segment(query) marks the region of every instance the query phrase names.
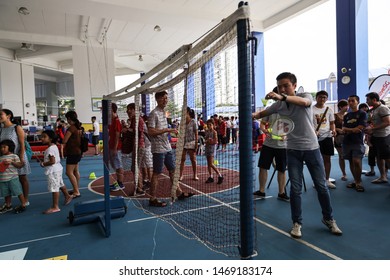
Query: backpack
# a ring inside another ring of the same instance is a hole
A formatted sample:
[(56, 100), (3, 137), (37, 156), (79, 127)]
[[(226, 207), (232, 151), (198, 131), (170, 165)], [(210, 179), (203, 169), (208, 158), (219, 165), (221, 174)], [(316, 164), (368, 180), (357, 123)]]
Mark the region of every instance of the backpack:
[[(30, 161), (32, 157), (33, 153), (33, 152), (29, 143), (25, 138), (24, 142), (25, 148), (25, 152), (27, 156), (27, 159)], [(15, 132), (17, 135), (17, 124), (15, 127)]]
[(29, 161), (30, 161), (33, 155), (33, 152), (29, 143), (26, 139), (24, 142), (25, 148), (25, 152)]
[(82, 153), (84, 153), (88, 151), (88, 147), (89, 141), (87, 137), (86, 139), (84, 132), (82, 135), (81, 133), (80, 140), (80, 148)]

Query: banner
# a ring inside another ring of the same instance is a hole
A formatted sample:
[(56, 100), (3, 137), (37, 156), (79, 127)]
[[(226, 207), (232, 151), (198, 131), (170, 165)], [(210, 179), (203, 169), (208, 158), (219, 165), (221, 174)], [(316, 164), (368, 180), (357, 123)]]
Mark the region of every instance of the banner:
[(369, 90), (372, 92), (377, 92), (380, 98), (380, 99), (384, 99), (390, 91), (390, 75), (388, 74), (384, 74), (379, 76), (374, 79), (369, 87)]

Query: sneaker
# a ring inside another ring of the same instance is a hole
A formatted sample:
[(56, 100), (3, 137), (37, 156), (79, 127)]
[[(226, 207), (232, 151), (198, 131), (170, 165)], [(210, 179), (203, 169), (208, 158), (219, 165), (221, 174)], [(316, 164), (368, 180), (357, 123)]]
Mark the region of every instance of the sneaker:
[(26, 201), (25, 204), (26, 207), (30, 205), (30, 202), (28, 201)]
[(290, 197), (285, 193), (281, 193), (283, 194), (278, 194), (278, 199), (283, 200), (288, 202), (289, 200), (290, 202)]
[(151, 182), (149, 181), (143, 181), (143, 190), (148, 190), (150, 188)]
[(5, 204), (0, 208), (0, 214), (4, 214), (13, 210), (12, 205), (8, 206)]
[(214, 181), (213, 177), (209, 177), (206, 181), (205, 183), (213, 183)]
[(338, 236), (342, 235), (342, 232), (338, 227), (335, 220), (328, 220), (322, 219), (322, 223), (326, 225), (330, 230), (333, 233), (331, 234), (340, 235)]
[(16, 207), (15, 208), (14, 210), (16, 215), (17, 214), (24, 212), (26, 209), (26, 208), (27, 207), (20, 205)]
[(263, 197), (263, 199), (266, 195), (265, 192), (261, 192), (260, 190), (256, 191), (252, 194), (256, 196)]
[(120, 189), (122, 190), (125, 189), (125, 187), (123, 183), (121, 182), (122, 183), (118, 183), (119, 190)]
[(111, 185), (110, 186), (110, 191), (117, 191), (121, 190), (119, 184), (116, 182)]
[(224, 178), (222, 177), (224, 176), (219, 176), (218, 179), (217, 184), (222, 184)]
[(332, 189), (336, 189), (336, 185), (329, 181), (327, 181), (327, 184), (328, 188)]
[(301, 238), (302, 236), (301, 229), (301, 225), (297, 222), (293, 224), (293, 228), (291, 229), (290, 234), (293, 238)]

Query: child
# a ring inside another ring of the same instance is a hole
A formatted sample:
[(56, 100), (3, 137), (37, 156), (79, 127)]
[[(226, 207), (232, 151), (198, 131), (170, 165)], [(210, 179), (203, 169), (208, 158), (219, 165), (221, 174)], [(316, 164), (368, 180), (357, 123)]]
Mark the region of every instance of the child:
[(216, 131), (214, 128), (214, 120), (210, 119), (206, 122), (208, 128), (205, 132), (205, 143), (206, 141), (205, 153), (207, 161), (208, 167), (209, 177), (206, 182), (206, 183), (210, 183), (214, 182), (214, 180), (212, 176), (212, 169), (216, 172), (218, 176), (218, 180), (217, 184), (222, 184), (223, 180), (223, 177), (214, 164), (214, 157), (216, 145), (218, 142), (218, 136)]
[(60, 157), (58, 148), (55, 143), (56, 143), (57, 139), (55, 132), (51, 130), (45, 130), (42, 134), (41, 140), (43, 144), (48, 145), (48, 147), (44, 153), (44, 160), (40, 163), (41, 167), (45, 167), (45, 175), (47, 175), (48, 181), (48, 189), (52, 194), (52, 206), (43, 212), (43, 214), (49, 214), (61, 211), (58, 205), (59, 199), (59, 190), (61, 190), (65, 197), (64, 205), (68, 205), (71, 201), (73, 197), (69, 194), (64, 184), (62, 176), (63, 168), (60, 162)]
[[(13, 141), (8, 139), (0, 142), (0, 150), (1, 154), (0, 159), (0, 163), (2, 168), (0, 170), (0, 189), (2, 194), (4, 198), (11, 195), (18, 196), (21, 204), (14, 209), (15, 213), (20, 213), (26, 210), (26, 203), (19, 180), (18, 171), (17, 169), (22, 167), (25, 165), (19, 159), (18, 155), (14, 154), (15, 146)], [(1, 208), (1, 213), (12, 211), (12, 205), (7, 203)]]

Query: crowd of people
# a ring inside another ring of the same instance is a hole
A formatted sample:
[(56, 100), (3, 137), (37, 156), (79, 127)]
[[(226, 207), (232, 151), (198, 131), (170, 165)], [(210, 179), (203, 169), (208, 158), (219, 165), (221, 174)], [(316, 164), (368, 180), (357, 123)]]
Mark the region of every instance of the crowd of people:
[[(109, 126), (110, 140), (109, 144), (110, 158), (110, 166), (116, 170), (116, 176), (111, 177), (110, 187), (111, 191), (119, 191), (124, 189), (123, 182), (123, 166), (121, 158), (116, 151), (121, 150), (122, 156), (132, 158), (131, 170), (134, 178), (138, 178), (136, 184), (134, 195), (145, 195), (149, 197), (149, 205), (153, 207), (165, 207), (168, 203), (158, 198), (158, 181), (165, 167), (169, 174), (171, 184), (173, 184), (175, 169), (175, 157), (170, 140), (174, 136), (179, 134), (180, 123), (177, 119), (171, 123), (167, 120), (165, 108), (168, 102), (168, 92), (162, 91), (155, 94), (157, 105), (146, 118), (140, 116), (138, 120), (138, 127), (136, 127), (136, 109), (134, 103), (127, 105), (127, 111), (128, 119), (119, 121), (116, 104), (112, 102), (112, 122)], [(216, 183), (221, 185), (225, 178), (215, 165), (214, 158), (216, 150), (226, 151), (226, 146), (229, 142), (238, 143), (238, 121), (236, 117), (226, 118), (215, 115), (205, 123), (200, 115), (196, 115), (194, 110), (187, 106), (186, 117), (182, 122), (185, 126), (184, 144), (179, 168), (179, 182), (183, 180), (185, 162), (188, 154), (191, 163), (192, 171), (192, 180), (198, 181), (197, 154), (204, 154), (207, 161), (209, 176), (205, 183), (214, 183), (214, 172), (217, 176)], [(175, 186), (177, 200), (183, 200), (195, 195), (191, 192), (184, 192), (179, 185)], [(199, 152), (202, 145), (203, 152)], [(135, 170), (138, 165), (138, 172)]]
[[(334, 112), (327, 104), (328, 93), (322, 90), (315, 94), (315, 104), (311, 94), (295, 92), (297, 81), (294, 73), (284, 72), (277, 77), (277, 87), (265, 97), (275, 101), (263, 110), (253, 114), (253, 138), (255, 145), (255, 153), (261, 150), (258, 164), (259, 170), (259, 190), (254, 192), (255, 196), (264, 198), (269, 169), (272, 164), (277, 172), (278, 190), (278, 199), (290, 202), (293, 225), (291, 236), (301, 238), (302, 217), (301, 198), (304, 164), (308, 168), (316, 189), (323, 216), (322, 222), (336, 235), (342, 234), (333, 217), (333, 210), (329, 190), (337, 187), (330, 179), (331, 171), (331, 158), (337, 149), (342, 181), (348, 181), (345, 160), (349, 161), (351, 181), (346, 186), (359, 192), (364, 192), (365, 188), (362, 183), (362, 159), (366, 152), (366, 145), (369, 146), (369, 160), (370, 170), (364, 175), (375, 176), (375, 163), (379, 171), (379, 177), (372, 181), (373, 184), (387, 183), (387, 168), (390, 163), (390, 118), (389, 108), (382, 103), (377, 93), (371, 92), (366, 95), (366, 103), (360, 103), (358, 95), (350, 95), (347, 100), (340, 100), (337, 105), (338, 112)], [(180, 122), (176, 120), (170, 125), (167, 120), (165, 108), (168, 102), (168, 94), (164, 91), (155, 93), (157, 105), (150, 113), (148, 117), (140, 116), (136, 121), (136, 107), (133, 102), (126, 106), (127, 120), (119, 120), (118, 107), (115, 103), (111, 103), (112, 122), (108, 126), (109, 140), (109, 163), (116, 176), (110, 176), (110, 191), (125, 190), (123, 158), (131, 158), (131, 171), (136, 181), (133, 195), (144, 195), (149, 197), (149, 205), (153, 207), (165, 207), (167, 202), (158, 197), (158, 181), (165, 167), (168, 171), (172, 185), (176, 167), (170, 137), (179, 133)], [(42, 144), (47, 146), (41, 163), (48, 182), (48, 189), (52, 194), (52, 205), (42, 213), (48, 214), (59, 212), (59, 193), (64, 194), (64, 204), (68, 205), (72, 200), (81, 196), (79, 163), (82, 159), (81, 140), (83, 136), (83, 129), (75, 111), (68, 111), (65, 116), (67, 121), (58, 119), (54, 130), (45, 130), (41, 136)], [(184, 146), (179, 167), (179, 181), (183, 180), (185, 164), (188, 154), (192, 170), (192, 180), (198, 181), (197, 155), (205, 154), (209, 177), (204, 183), (212, 183), (223, 184), (224, 178), (214, 161), (216, 151), (227, 152), (229, 143), (238, 147), (239, 122), (236, 116), (225, 117), (215, 114), (205, 122), (201, 115), (196, 115), (194, 110), (188, 107), (186, 113), (186, 118), (182, 121), (185, 125)], [(14, 124), (13, 113), (7, 109), (1, 109), (0, 114), (0, 188), (4, 201), (0, 214), (14, 210), (17, 214), (25, 211), (29, 204), (29, 183), (26, 176), (32, 172), (26, 155), (25, 140), (26, 135), (21, 126)], [(289, 118), (293, 123), (300, 123), (285, 137), (275, 137), (270, 127), (280, 116)], [(92, 125), (92, 140), (95, 155), (99, 155), (99, 123), (94, 115), (91, 119)], [(177, 199), (183, 200), (195, 195), (191, 192), (184, 192), (178, 184), (175, 188)], [(63, 169), (61, 163), (61, 158), (66, 158), (65, 173), (73, 189), (68, 191), (62, 177)], [(286, 171), (288, 171), (291, 187), (289, 196), (286, 192)], [(12, 196), (18, 196), (21, 205), (12, 208)], [(257, 139), (260, 134), (266, 135), (263, 145), (259, 148)]]
[[(83, 129), (75, 111), (68, 111), (65, 116), (67, 121), (58, 118), (54, 130), (44, 130), (41, 134), (41, 141), (43, 145), (47, 147), (44, 152), (43, 158), (40, 162), (40, 166), (44, 169), (43, 173), (47, 176), (48, 191), (52, 194), (52, 203), (50, 207), (42, 212), (46, 215), (60, 211), (59, 202), (59, 192), (61, 191), (64, 196), (64, 205), (68, 205), (72, 200), (81, 196), (80, 191), (80, 180), (79, 163), (82, 158), (81, 141), (81, 137), (83, 137)], [(1, 154), (0, 159), (0, 190), (1, 194), (4, 198), (4, 203), (0, 209), (0, 213), (2, 214), (12, 211), (19, 213), (24, 212), (30, 204), (29, 197), (29, 182), (27, 177), (31, 173), (31, 169), (28, 157), (26, 151), (26, 134), (22, 127), (15, 122), (13, 112), (7, 109), (0, 110), (0, 150)], [(68, 191), (64, 183), (62, 174), (63, 168), (60, 160), (66, 157), (66, 174), (72, 186), (72, 190)], [(12, 207), (12, 196), (17, 196), (20, 201), (20, 206)], [(97, 142), (95, 138), (93, 142), (97, 147)], [(93, 116), (92, 121), (97, 119)], [(94, 126), (94, 130), (99, 129)]]
[[(350, 173), (353, 180), (345, 186), (360, 192), (364, 192), (365, 188), (362, 183), (362, 160), (366, 152), (366, 146), (369, 146), (369, 164), (371, 170), (366, 172), (364, 176), (375, 176), (375, 160), (381, 175), (370, 183), (377, 184), (387, 183), (387, 168), (390, 162), (390, 110), (380, 99), (378, 94), (374, 92), (366, 93), (366, 103), (361, 103), (358, 95), (350, 95), (347, 100), (341, 99), (337, 104), (338, 112), (334, 112), (326, 103), (329, 94), (322, 90), (315, 94), (315, 103), (310, 93), (296, 93), (297, 80), (295, 75), (288, 72), (283, 72), (276, 79), (278, 87), (266, 95), (266, 99), (275, 100), (273, 104), (263, 110), (253, 114), (253, 119), (261, 119), (261, 130), (266, 136), (259, 160), (259, 190), (254, 192), (255, 197), (264, 198), (267, 178), (267, 171), (273, 161), (278, 172), (279, 198), (290, 202), (293, 226), (290, 233), (293, 238), (302, 238), (302, 205), (303, 165), (307, 166), (318, 195), (318, 199), (322, 212), (322, 221), (334, 235), (343, 235), (333, 216), (333, 207), (331, 201), (329, 189), (335, 189), (336, 185), (330, 180), (331, 168), (331, 157), (336, 149), (339, 156), (339, 164), (342, 175), (340, 179), (344, 182), (348, 180), (345, 164), (345, 160), (349, 161)], [(279, 115), (290, 119), (292, 123), (299, 124), (294, 127), (285, 138), (276, 139), (269, 128)], [(291, 185), (289, 198), (285, 192), (285, 177), (284, 173), (287, 168)]]

